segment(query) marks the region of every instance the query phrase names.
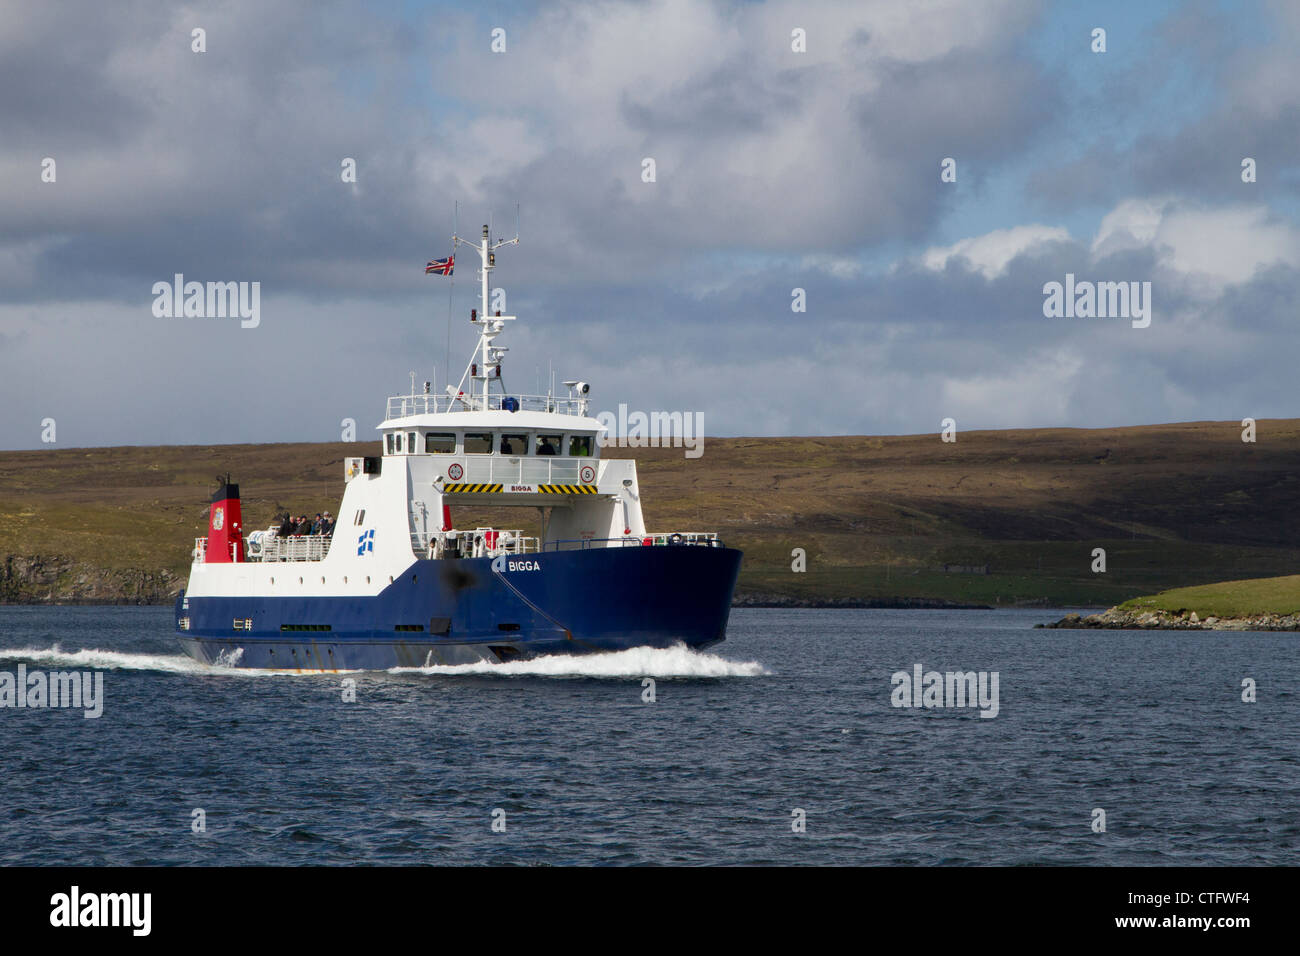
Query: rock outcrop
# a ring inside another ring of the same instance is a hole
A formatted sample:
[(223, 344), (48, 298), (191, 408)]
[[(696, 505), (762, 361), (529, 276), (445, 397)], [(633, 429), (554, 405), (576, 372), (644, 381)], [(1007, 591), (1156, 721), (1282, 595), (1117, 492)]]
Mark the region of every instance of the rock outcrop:
[(105, 569), (85, 564), (63, 555), (9, 555), (0, 556), (0, 604), (89, 604), (170, 605), (185, 582), (182, 577), (168, 570), (122, 569)]
[(990, 605), (954, 602), (935, 598), (891, 598), (883, 599), (794, 597), (786, 595), (756, 592), (743, 592), (735, 595), (732, 607), (778, 608), (913, 609), (985, 610), (991, 609)]
[(1057, 622), (1035, 625), (1040, 628), (1085, 629), (1141, 629), (1188, 630), (1300, 631), (1300, 614), (1279, 615), (1270, 613), (1239, 617), (1200, 616), (1194, 611), (1168, 611), (1160, 609), (1127, 609), (1113, 607), (1106, 611), (1085, 616), (1073, 612)]

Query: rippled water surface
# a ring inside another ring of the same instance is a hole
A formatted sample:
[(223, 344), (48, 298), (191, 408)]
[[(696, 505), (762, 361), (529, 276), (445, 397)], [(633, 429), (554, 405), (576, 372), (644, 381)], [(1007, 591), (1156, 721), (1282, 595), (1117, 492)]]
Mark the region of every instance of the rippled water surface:
[[(1185, 864), (1296, 863), (1299, 842), (1300, 634), (1037, 631), (1031, 625), (1060, 616), (1056, 611), (736, 610), (725, 643), (710, 653), (639, 651), (593, 658), (342, 675), (257, 674), (201, 666), (180, 654), (170, 638), (169, 608), (0, 608), (0, 672), (94, 670), (104, 674), (104, 714), (87, 720), (80, 710), (0, 709), (0, 862), (36, 864), (282, 864), (982, 863)], [(891, 674), (919, 663), (926, 669), (998, 672), (999, 714), (982, 720), (974, 710), (891, 707)], [(1242, 702), (1242, 679), (1256, 680), (1258, 703)], [(794, 809), (806, 811), (806, 833), (791, 832)], [(1106, 812), (1106, 833), (1092, 832), (1093, 808)], [(343, 702), (344, 678), (356, 680), (356, 702)], [(191, 832), (196, 808), (206, 813), (206, 833)], [(655, 703), (643, 702), (645, 676), (654, 678)]]

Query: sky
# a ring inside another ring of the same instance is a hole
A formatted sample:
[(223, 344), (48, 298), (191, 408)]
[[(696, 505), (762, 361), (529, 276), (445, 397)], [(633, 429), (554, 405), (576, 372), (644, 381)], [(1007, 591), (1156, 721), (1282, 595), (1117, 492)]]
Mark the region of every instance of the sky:
[[(513, 392), (543, 391), (548, 374), (590, 382), (593, 409), (699, 414), (707, 436), (936, 434), (950, 417), (959, 429), (1104, 426), (1296, 416), (1300, 340), (1300, 4), (1280, 2), (1076, 2), (917, 0), (774, 3), (689, 0), (516, 4), (256, 2), (110, 4), (0, 1), (0, 449), (339, 440), (347, 418), (365, 441), (383, 417), (386, 397), (461, 374), (476, 337), (467, 316), (478, 292), (472, 253), (462, 249), (454, 278), (423, 275), (425, 261), (450, 254), (453, 228), (473, 238), (490, 219), (495, 236), (521, 240), (499, 251), (494, 281), (506, 294), (505, 384)], [(155, 285), (185, 281), (259, 283), (259, 319), (157, 315)], [(1149, 287), (1150, 319), (1045, 314), (1046, 288), (1066, 280)]]

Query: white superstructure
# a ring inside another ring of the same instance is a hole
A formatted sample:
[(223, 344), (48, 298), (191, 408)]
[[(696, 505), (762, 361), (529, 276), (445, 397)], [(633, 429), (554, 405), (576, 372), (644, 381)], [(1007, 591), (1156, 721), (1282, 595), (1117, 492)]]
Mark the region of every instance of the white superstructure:
[[(604, 460), (599, 456), (605, 425), (589, 415), (589, 385), (578, 380), (566, 381), (567, 396), (506, 394), (500, 371), (505, 350), (497, 340), (515, 316), (487, 315), (496, 250), (519, 239), (491, 242), (486, 225), (479, 243), (453, 236), (454, 244), (475, 249), (480, 259), (481, 309), (471, 313), (480, 335), (459, 384), (439, 395), (430, 391), (390, 397), (379, 426), (382, 455), (345, 459), (345, 490), (330, 539), (280, 539), (271, 531), (250, 536), (246, 562), (206, 563), (200, 538), (187, 596), (222, 594), (332, 596), (377, 595), (420, 559), (517, 555), (575, 548), (599, 548), (703, 541), (713, 534), (646, 534), (635, 462), (629, 459)], [(541, 535), (528, 536), (516, 529), (453, 529), (449, 512), (466, 504), (537, 508), (541, 515)]]

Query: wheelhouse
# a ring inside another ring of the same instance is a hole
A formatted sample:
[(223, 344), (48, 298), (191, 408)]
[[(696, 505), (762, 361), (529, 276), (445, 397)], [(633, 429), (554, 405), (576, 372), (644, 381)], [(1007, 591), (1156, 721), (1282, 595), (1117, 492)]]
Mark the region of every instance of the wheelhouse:
[(429, 455), (584, 458), (599, 459), (598, 433), (594, 430), (557, 427), (511, 427), (499, 428), (471, 425), (456, 427), (406, 425), (399, 427), (382, 428), (382, 440), (384, 456)]

